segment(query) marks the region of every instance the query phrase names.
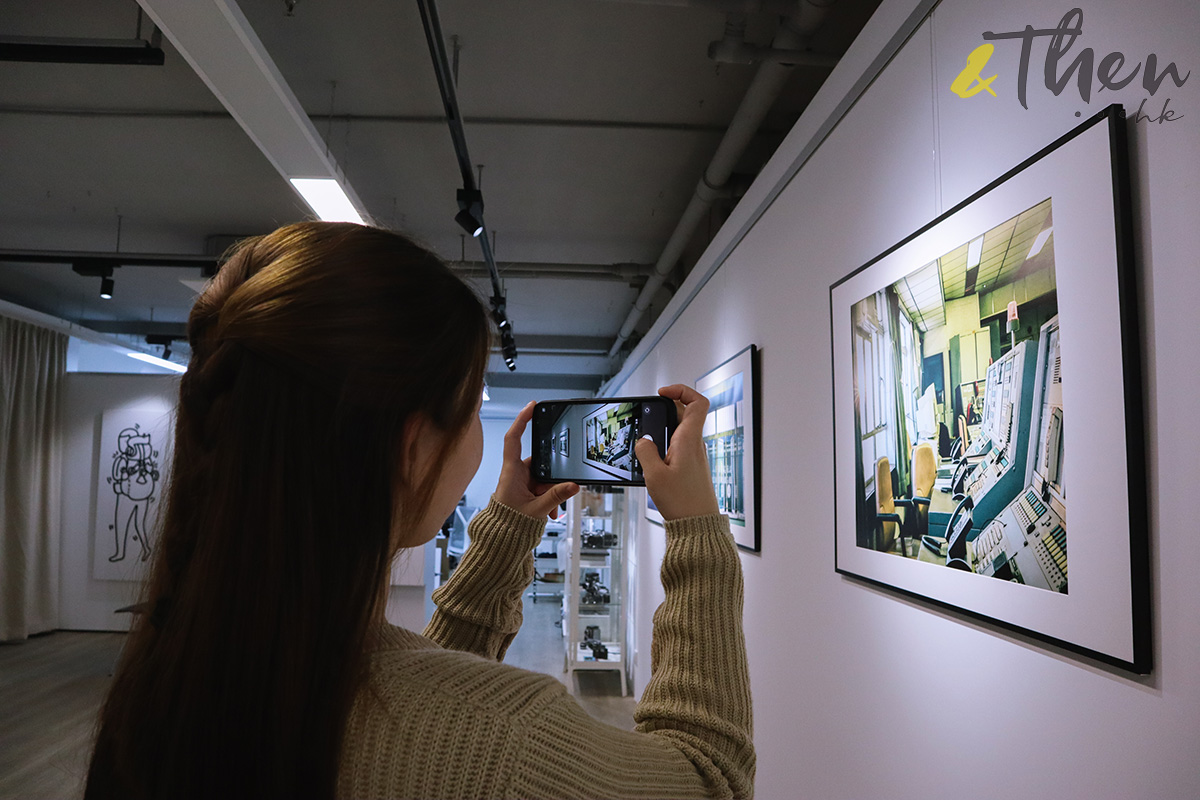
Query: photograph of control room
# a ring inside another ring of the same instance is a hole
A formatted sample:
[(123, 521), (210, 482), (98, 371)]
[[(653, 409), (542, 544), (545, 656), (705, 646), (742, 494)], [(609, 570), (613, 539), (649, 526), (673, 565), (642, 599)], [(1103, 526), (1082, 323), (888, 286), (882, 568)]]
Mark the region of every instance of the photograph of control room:
[(857, 498), (856, 542), (858, 546), (1058, 592), (1067, 592), (1067, 565), (1061, 369), (1051, 199), (1046, 199), (1003, 223), (972, 238), (852, 306)]
[(542, 464), (549, 464), (551, 476), (581, 483), (618, 480), (641, 480), (641, 472), (632, 448), (638, 437), (636, 407), (635, 403), (548, 403), (539, 406), (539, 413), (547, 415), (547, 420), (538, 422), (536, 430), (549, 432), (540, 436), (538, 447), (542, 448)]

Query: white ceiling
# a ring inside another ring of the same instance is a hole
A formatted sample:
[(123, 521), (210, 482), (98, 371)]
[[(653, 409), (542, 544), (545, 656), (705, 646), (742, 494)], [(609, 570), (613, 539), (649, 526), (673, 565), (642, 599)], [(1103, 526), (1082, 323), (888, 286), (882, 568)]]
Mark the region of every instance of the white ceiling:
[[(516, 374), (493, 376), (497, 385), (558, 394), (584, 392), (620, 366), (606, 356), (650, 266), (657, 259), (754, 74), (755, 66), (716, 63), (707, 57), (708, 42), (721, 38), (726, 19), (717, 2), (589, 0), (440, 0), (443, 34), (459, 44), (458, 95), (473, 163), (483, 164), (481, 186), (501, 268), (520, 355)], [(204, 254), (207, 236), (256, 234), (310, 215), (306, 206), (166, 38), (164, 66), (119, 66), (0, 62), (0, 250), (114, 252), (129, 253)], [(285, 0), (241, 0), (238, 6), (374, 221), (410, 232), (453, 261), (479, 262), (478, 243), (462, 238), (453, 218), (460, 179), (416, 3), (390, 0), (297, 0), (290, 15)], [(148, 323), (181, 323), (195, 294), (179, 280), (200, 278), (198, 269), (122, 266), (111, 302), (98, 299), (98, 279), (79, 276), (66, 264), (22, 263), (0, 260), (0, 298), (77, 322), (106, 321), (106, 328), (140, 335)], [(0, 0), (0, 36), (133, 39), (138, 14), (134, 0)], [(738, 168), (743, 186), (758, 171), (829, 71), (798, 66)], [(837, 1), (809, 44), (815, 53), (843, 53), (879, 0)], [(734, 199), (717, 204), (684, 256), (685, 271), (729, 212)], [(750, 13), (746, 39), (767, 45), (779, 26), (775, 14)], [(565, 274), (562, 264), (599, 266), (582, 276)], [(640, 331), (670, 296), (663, 290)], [(474, 268), (481, 289), (487, 286), (485, 270)]]

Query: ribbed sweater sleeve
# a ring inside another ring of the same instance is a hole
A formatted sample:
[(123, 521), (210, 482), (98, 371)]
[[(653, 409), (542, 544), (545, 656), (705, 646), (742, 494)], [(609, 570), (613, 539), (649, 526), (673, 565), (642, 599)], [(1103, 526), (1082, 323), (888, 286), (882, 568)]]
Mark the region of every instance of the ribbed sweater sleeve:
[(431, 594), (437, 608), (423, 634), (445, 648), (473, 653), (491, 660), (501, 660), (522, 622), (521, 596), (534, 574), (533, 551), (544, 531), (545, 521), (525, 515), (493, 498), (487, 507), (473, 518), (468, 527), (471, 543), (451, 578)]
[[(372, 683), (356, 704), (348, 730), (340, 792), (341, 796), (549, 798), (752, 798), (755, 767), (749, 685), (742, 622), (743, 590), (741, 565), (726, 516), (714, 515), (669, 522), (662, 576), (666, 597), (654, 616), (650, 681), (635, 712), (636, 731), (621, 730), (592, 719), (554, 678), (497, 664), (521, 623), (521, 594), (533, 575), (532, 553), (544, 524), (494, 501), (471, 522), (472, 543), (452, 579), (433, 593), (438, 609), (424, 634), (442, 647), (481, 655), (492, 664), (460, 653), (420, 649), (420, 638), (395, 629), (391, 649), (376, 656)], [(455, 757), (437, 755), (454, 741)]]
[(635, 712), (636, 730), (668, 738), (690, 758), (715, 796), (752, 797), (756, 759), (752, 739), (752, 708), (743, 626), (743, 580), (740, 560), (725, 516), (714, 515), (667, 522), (667, 545), (661, 572), (666, 597), (654, 615), (651, 678)]

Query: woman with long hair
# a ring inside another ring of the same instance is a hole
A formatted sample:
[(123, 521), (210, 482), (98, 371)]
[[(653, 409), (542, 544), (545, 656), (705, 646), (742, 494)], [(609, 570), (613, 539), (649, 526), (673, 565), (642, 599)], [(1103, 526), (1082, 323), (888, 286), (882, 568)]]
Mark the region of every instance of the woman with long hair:
[(87, 798), (376, 797), (746, 797), (752, 794), (754, 765), (747, 670), (741, 623), (741, 566), (709, 479), (701, 433), (707, 402), (692, 389), (678, 385), (661, 391), (680, 405), (681, 420), (664, 461), (650, 441), (637, 444), (648, 488), (668, 523), (663, 573), (666, 599), (655, 615), (652, 678), (636, 711), (637, 731), (622, 731), (589, 718), (554, 678), (499, 664), (521, 622), (521, 595), (533, 575), (532, 554), (549, 512), (579, 490), (574, 484), (539, 485), (533, 481), (519, 441), (533, 411), (527, 405), (505, 437), (502, 472), (490, 505), (471, 522), (472, 543), (452, 579), (433, 593), (438, 609), (423, 636), (388, 624), (384, 618), (390, 566), (400, 550), (433, 538), (479, 467), (483, 442), (478, 414), (492, 334), (488, 313), (472, 290), (433, 254), (399, 234), (361, 225), (311, 222), (292, 225), (240, 244), (196, 303), (187, 326), (193, 356), (180, 385), (173, 463), (163, 523), (142, 602), (101, 713), (86, 789)]

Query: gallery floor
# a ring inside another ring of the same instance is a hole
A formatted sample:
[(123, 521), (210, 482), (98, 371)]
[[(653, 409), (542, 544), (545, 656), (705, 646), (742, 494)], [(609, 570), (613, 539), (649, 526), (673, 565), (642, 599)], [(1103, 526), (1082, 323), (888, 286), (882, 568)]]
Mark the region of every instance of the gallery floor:
[[(38, 636), (20, 644), (0, 644), (0, 707), (4, 721), (0, 728), (0, 797), (45, 798), (80, 798), (94, 719), (123, 640), (123, 634), (61, 631)], [(553, 675), (564, 682), (561, 629), (557, 626), (559, 604), (543, 600), (535, 605), (526, 598), (524, 626), (508, 650), (505, 663)], [(632, 729), (635, 700), (621, 697), (618, 673), (578, 674), (574, 686), (567, 686), (586, 710), (596, 718), (625, 729)]]

